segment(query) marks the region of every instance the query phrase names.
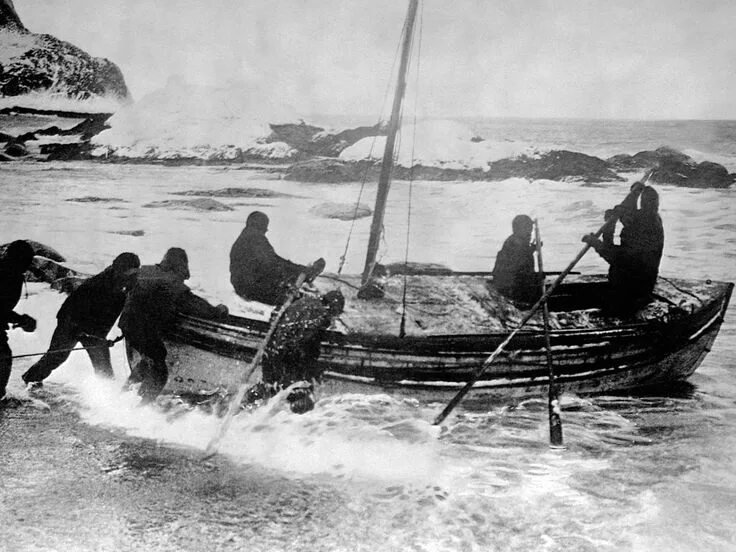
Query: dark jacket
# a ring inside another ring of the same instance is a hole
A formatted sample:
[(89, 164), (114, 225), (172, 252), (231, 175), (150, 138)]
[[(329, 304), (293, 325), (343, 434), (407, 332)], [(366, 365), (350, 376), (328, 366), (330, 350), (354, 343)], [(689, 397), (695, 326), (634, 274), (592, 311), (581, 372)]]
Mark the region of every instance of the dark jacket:
[(108, 267), (98, 274), (84, 281), (63, 303), (57, 314), (57, 319), (69, 318), (78, 326), (80, 330), (95, 335), (107, 335), (122, 311), (126, 298), (125, 287), (126, 283), (130, 285), (132, 281), (126, 282), (116, 277), (112, 267)]
[(615, 245), (609, 236), (595, 249), (610, 264), (608, 278), (615, 292), (621, 293), (634, 297), (647, 297), (653, 290), (656, 282), (664, 244), (664, 233), (661, 218), (657, 213), (649, 213), (639, 210), (631, 210), (622, 217), (623, 227), (620, 234), (620, 245)]
[(497, 255), (493, 271), (493, 287), (510, 299), (524, 303), (534, 303), (541, 295), (541, 275), (535, 271), (535, 265), (533, 255), (534, 247), (520, 237), (512, 234), (505, 242)]
[(257, 229), (246, 227), (241, 233), (231, 248), (230, 257), (230, 280), (237, 294), (244, 298), (274, 305), (283, 302), (284, 293), (290, 283), (294, 281), (301, 272), (305, 271), (306, 267), (292, 262), (277, 255), (263, 232)]
[(4, 259), (0, 259), (0, 332), (7, 329), (8, 324), (15, 323), (20, 321), (20, 316), (13, 311), (21, 296), (24, 279), (24, 275)]
[(160, 265), (149, 265), (138, 268), (136, 283), (128, 295), (121, 313), (119, 325), (123, 333), (138, 332), (153, 332), (159, 335), (173, 324), (177, 312), (210, 318), (220, 317), (222, 313), (208, 302), (194, 294), (183, 282), (180, 274), (162, 269)]
[(285, 387), (296, 381), (319, 379), (322, 371), (316, 366), (320, 351), (320, 343), (324, 332), (331, 324), (330, 312), (320, 299), (308, 295), (294, 302), (285, 312), (265, 350), (262, 365), (264, 384), (279, 384)]

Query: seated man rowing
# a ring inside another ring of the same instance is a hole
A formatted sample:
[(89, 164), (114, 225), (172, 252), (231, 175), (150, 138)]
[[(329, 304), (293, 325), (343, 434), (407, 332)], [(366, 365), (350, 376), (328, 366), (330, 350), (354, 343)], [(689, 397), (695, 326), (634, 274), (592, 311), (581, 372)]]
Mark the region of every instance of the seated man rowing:
[(261, 211), (254, 211), (248, 216), (245, 227), (231, 248), (230, 257), (230, 280), (237, 294), (247, 300), (257, 301), (272, 305), (279, 305), (284, 302), (290, 289), (301, 273), (305, 273), (308, 282), (314, 279), (325, 267), (325, 260), (320, 258), (310, 266), (300, 265), (278, 256), (265, 235), (268, 230), (269, 218)]
[(530, 242), (534, 223), (529, 216), (522, 214), (516, 216), (512, 221), (512, 235), (507, 238), (497, 255), (493, 271), (492, 286), (521, 308), (529, 307), (541, 297), (544, 275), (535, 271), (535, 264), (533, 254), (536, 249), (536, 244)]
[[(651, 301), (651, 295), (657, 280), (660, 261), (663, 253), (664, 235), (662, 221), (658, 212), (659, 204), (659, 196), (652, 187), (636, 182), (632, 187), (633, 192), (626, 201), (613, 210), (606, 213), (607, 217), (618, 214), (622, 227), (619, 246), (614, 243), (614, 224), (610, 225), (604, 233), (601, 240), (592, 235), (586, 235), (582, 239), (594, 248), (609, 265), (608, 279), (609, 289), (604, 301), (604, 310), (614, 314), (627, 314), (638, 310)], [(641, 197), (641, 206), (638, 210), (636, 202)]]

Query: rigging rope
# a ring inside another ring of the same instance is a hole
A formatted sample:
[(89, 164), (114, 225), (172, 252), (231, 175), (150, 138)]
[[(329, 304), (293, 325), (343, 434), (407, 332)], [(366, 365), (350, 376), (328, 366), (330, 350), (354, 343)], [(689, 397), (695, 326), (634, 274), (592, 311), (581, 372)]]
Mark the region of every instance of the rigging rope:
[[(353, 214), (349, 231), (344, 250), (339, 263), (337, 274), (340, 275), (345, 264), (359, 208), (367, 179), (368, 173), (373, 164), (373, 153), (376, 142), (377, 136), (373, 136), (367, 159), (361, 180), (361, 185)], [(388, 79), (385, 90), (378, 120), (376, 124), (377, 128), (381, 124), (386, 108), (387, 101), (391, 87), (391, 79)], [(393, 75), (400, 50), (401, 39), (397, 43), (390, 73), (388, 74)], [(405, 30), (406, 24), (403, 25)]]

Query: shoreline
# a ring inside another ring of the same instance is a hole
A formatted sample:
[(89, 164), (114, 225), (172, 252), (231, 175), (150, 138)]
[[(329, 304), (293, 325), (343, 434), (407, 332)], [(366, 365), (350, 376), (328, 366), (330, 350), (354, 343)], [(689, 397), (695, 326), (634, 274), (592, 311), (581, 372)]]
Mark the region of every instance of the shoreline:
[[(340, 157), (341, 152), (364, 138), (383, 136), (385, 130), (382, 125), (356, 127), (330, 133), (323, 128), (302, 122), (289, 124), (270, 124), (272, 133), (261, 142), (245, 149), (233, 146), (201, 147), (167, 151), (152, 145), (140, 155), (126, 155), (127, 149), (93, 145), (93, 137), (110, 128), (107, 122), (111, 113), (89, 113), (15, 106), (0, 109), (0, 116), (55, 117), (80, 120), (73, 128), (61, 129), (57, 125), (45, 126), (16, 135), (0, 132), (0, 162), (87, 161), (108, 164), (136, 164), (173, 167), (194, 166), (264, 170), (286, 180), (314, 183), (358, 182), (377, 179), (381, 162), (375, 159), (346, 160)], [(582, 183), (623, 182), (651, 170), (649, 178), (652, 183), (697, 188), (730, 188), (736, 180), (736, 173), (731, 173), (722, 165), (709, 161), (698, 162), (682, 152), (667, 146), (662, 146), (654, 150), (641, 151), (633, 155), (619, 154), (605, 159), (580, 152), (563, 149), (525, 153), (473, 165), (459, 161), (440, 161), (407, 167), (397, 163), (394, 167), (394, 180), (416, 180), (446, 182), (496, 182), (514, 178)], [(470, 142), (485, 142), (484, 138), (475, 135)]]

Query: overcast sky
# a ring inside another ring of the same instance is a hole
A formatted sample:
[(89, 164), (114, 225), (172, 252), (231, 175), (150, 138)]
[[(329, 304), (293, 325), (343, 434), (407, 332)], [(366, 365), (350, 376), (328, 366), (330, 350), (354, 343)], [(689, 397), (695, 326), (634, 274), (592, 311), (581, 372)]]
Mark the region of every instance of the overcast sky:
[[(418, 101), (426, 115), (675, 119), (700, 118), (736, 119), (736, 0), (422, 0)], [(13, 0), (18, 13), (30, 31), (48, 33), (119, 64), (135, 99), (164, 85), (170, 76), (178, 75), (195, 84), (221, 83), (230, 80), (254, 81), (304, 112), (376, 116), (382, 104), (405, 13), (406, 1), (393, 0)]]

